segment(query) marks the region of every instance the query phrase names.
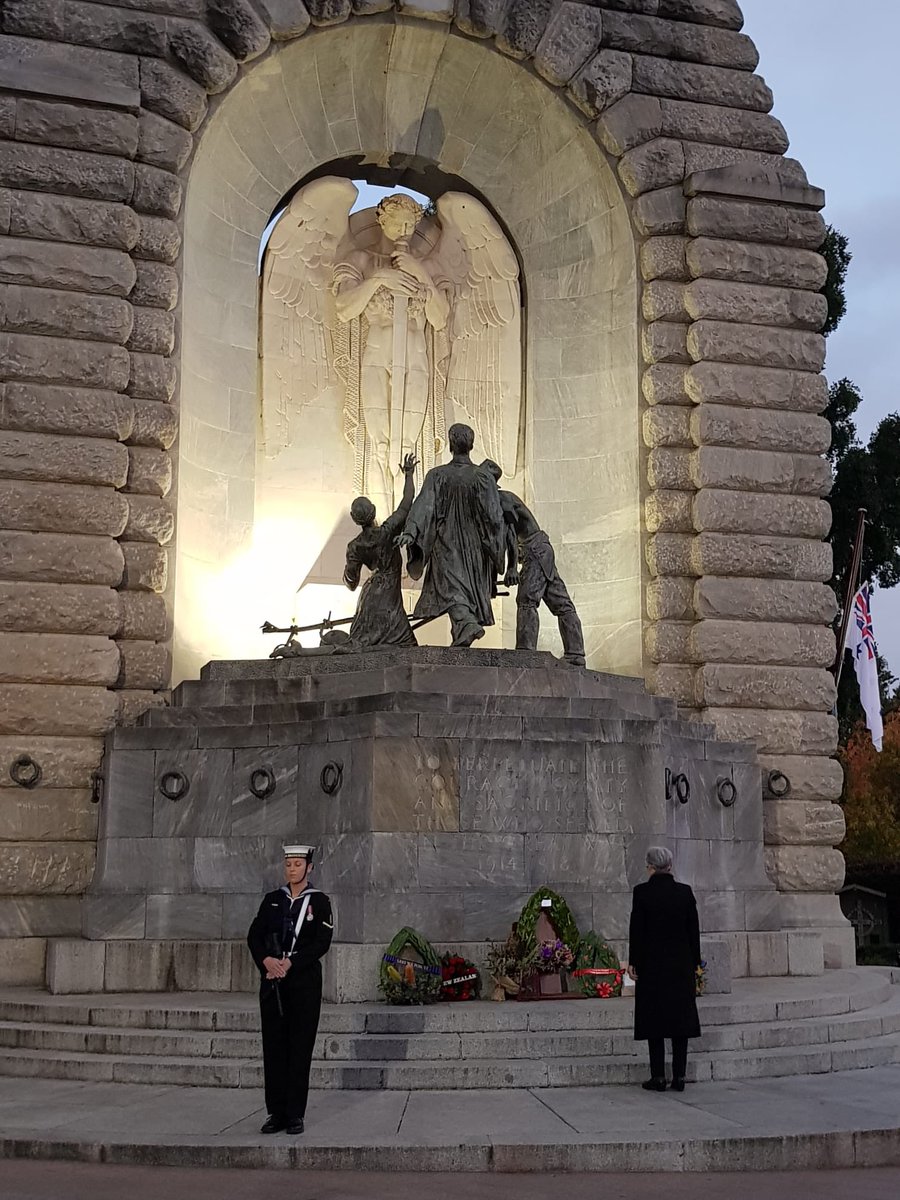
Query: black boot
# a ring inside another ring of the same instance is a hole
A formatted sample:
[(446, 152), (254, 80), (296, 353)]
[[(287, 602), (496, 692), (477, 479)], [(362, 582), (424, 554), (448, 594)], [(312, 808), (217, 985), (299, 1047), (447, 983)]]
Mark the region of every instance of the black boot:
[(683, 1078), (673, 1077), (671, 1085), (672, 1090), (678, 1092), (683, 1092), (685, 1089), (685, 1079)]
[(641, 1085), (644, 1090), (661, 1092), (665, 1091), (667, 1086), (665, 1078), (652, 1077)]
[(290, 1135), (298, 1135), (304, 1133), (304, 1122), (303, 1118), (297, 1117), (295, 1118), (290, 1118), (286, 1126), (285, 1132)]
[(286, 1120), (282, 1117), (273, 1115), (269, 1115), (267, 1119), (259, 1131), (264, 1134), (276, 1134), (285, 1130), (286, 1126)]

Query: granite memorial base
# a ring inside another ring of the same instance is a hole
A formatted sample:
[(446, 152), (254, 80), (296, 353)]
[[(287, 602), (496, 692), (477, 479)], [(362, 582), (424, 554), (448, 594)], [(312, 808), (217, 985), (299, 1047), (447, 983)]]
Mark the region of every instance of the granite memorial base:
[(673, 848), (676, 874), (695, 888), (706, 943), (728, 948), (728, 976), (804, 974), (822, 971), (822, 935), (782, 928), (779, 896), (764, 868), (760, 771), (753, 746), (716, 740), (711, 727), (678, 719), (673, 702), (648, 695), (639, 681), (563, 665), (546, 653), (420, 648), (276, 661), (212, 662), (197, 680), (176, 688), (171, 708), (150, 710), (137, 726), (116, 729), (108, 739), (97, 872), (83, 907), (83, 936), (92, 948), (64, 940), (49, 947), (48, 983), (55, 990), (69, 990), (69, 974), (104, 990), (174, 988), (240, 988), (253, 984), (240, 945), (262, 893), (280, 881), (282, 840), (299, 838), (319, 846), (314, 882), (334, 900), (337, 940), (326, 965), (327, 995), (340, 1000), (374, 1000), (380, 954), (399, 928), (409, 924), (438, 946), (457, 949), (479, 962), (488, 939), (502, 939), (532, 891), (546, 884), (565, 896), (581, 929), (593, 929), (625, 953), (631, 888), (645, 877), (646, 847), (661, 843)]

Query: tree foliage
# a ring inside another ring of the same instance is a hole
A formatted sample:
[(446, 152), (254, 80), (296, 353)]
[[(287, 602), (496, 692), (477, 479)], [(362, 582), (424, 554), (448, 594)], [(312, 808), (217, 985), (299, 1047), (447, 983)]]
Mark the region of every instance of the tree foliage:
[(847, 828), (846, 838), (841, 848), (851, 868), (871, 868), (900, 860), (900, 711), (892, 711), (885, 716), (883, 748), (880, 753), (875, 751), (868, 732), (862, 724), (858, 724), (839, 753), (845, 774), (843, 804)]
[[(832, 525), (829, 537), (833, 553), (833, 574), (831, 582), (839, 608), (843, 606), (860, 506), (868, 510), (859, 581), (870, 581), (885, 589), (900, 583), (900, 415), (889, 414), (879, 424), (864, 447), (858, 438), (854, 417), (863, 397), (853, 383), (845, 378), (830, 386), (828, 404), (824, 414), (832, 423), (832, 444), (828, 454), (835, 477), (831, 493)], [(862, 717), (856, 676), (849, 663), (845, 663), (840, 682), (837, 708), (842, 743)], [(886, 706), (896, 703), (896, 681), (885, 660), (879, 654), (878, 663), (882, 697)], [(840, 616), (834, 627), (839, 630)]]
[(860, 579), (872, 581), (884, 589), (900, 584), (900, 414), (890, 414), (880, 422), (864, 447), (859, 441), (853, 416), (863, 397), (851, 381), (843, 379), (829, 388), (829, 402), (824, 414), (832, 422), (833, 438), (828, 456), (833, 466), (834, 480), (831, 494), (832, 526), (829, 538), (832, 544), (834, 563), (833, 583), (840, 603), (851, 562), (858, 508), (866, 508), (867, 518)]
[(845, 283), (847, 271), (852, 258), (847, 237), (829, 225), (826, 229), (826, 234), (820, 252), (826, 261), (827, 269), (826, 280), (821, 290), (826, 298), (828, 307), (826, 320), (822, 332), (826, 336), (836, 328), (846, 311), (846, 302)]
[[(829, 387), (828, 403), (824, 413), (832, 425), (832, 442), (827, 454), (833, 469), (833, 485), (831, 493), (832, 525), (829, 537), (833, 554), (833, 575), (831, 581), (840, 610), (843, 604), (851, 562), (859, 508), (866, 508), (866, 526), (859, 582), (869, 581), (886, 590), (900, 583), (900, 415), (889, 414), (879, 424), (865, 446), (858, 437), (855, 418), (863, 398), (855, 383), (844, 377)], [(829, 308), (823, 334), (832, 333), (846, 312), (845, 280), (852, 257), (846, 236), (828, 225), (821, 252), (827, 263), (827, 278), (822, 290)], [(855, 673), (846, 664), (841, 679), (837, 705), (842, 744), (862, 717)], [(895, 680), (885, 660), (879, 656), (878, 663), (882, 694), (885, 705), (896, 704)], [(834, 627), (840, 628), (840, 613)]]

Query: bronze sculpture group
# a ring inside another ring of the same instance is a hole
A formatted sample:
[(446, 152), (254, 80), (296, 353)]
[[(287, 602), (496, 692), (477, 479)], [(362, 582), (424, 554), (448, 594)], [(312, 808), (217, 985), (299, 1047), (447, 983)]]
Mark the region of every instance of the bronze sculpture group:
[(470, 647), (494, 621), (490, 602), (498, 594), (498, 581), (517, 589), (516, 649), (533, 650), (537, 647), (541, 601), (557, 619), (567, 663), (584, 666), (585, 657), (582, 628), (572, 600), (556, 566), (553, 548), (532, 513), (516, 494), (498, 488), (502, 469), (491, 460), (473, 464), (474, 431), (465, 424), (453, 424), (448, 433), (452, 461), (429, 469), (418, 494), (414, 498), (412, 479), (417, 460), (410, 454), (403, 459), (404, 490), (400, 505), (379, 527), (373, 503), (366, 496), (355, 499), (350, 514), (362, 531), (348, 544), (344, 581), (353, 591), (359, 586), (362, 565), (369, 569), (349, 635), (351, 647), (416, 645), (414, 633), (402, 604), (402, 548), (406, 549), (408, 574), (415, 580), (425, 577), (413, 615), (420, 623), (445, 615), (450, 619), (453, 647)]

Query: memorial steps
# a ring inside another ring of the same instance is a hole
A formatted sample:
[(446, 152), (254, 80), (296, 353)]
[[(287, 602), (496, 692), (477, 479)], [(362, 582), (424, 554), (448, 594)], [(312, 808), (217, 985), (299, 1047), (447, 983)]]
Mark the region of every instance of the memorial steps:
[[(645, 1047), (631, 1039), (632, 1001), (623, 1000), (440, 1004), (426, 1008), (388, 1008), (382, 1005), (325, 1005), (311, 1078), (313, 1088), (356, 1090), (439, 1090), (574, 1087), (635, 1083), (646, 1077)], [(262, 1068), (255, 997), (245, 994), (178, 993), (64, 997), (11, 988), (0, 994), (0, 1074), (6, 1076), (227, 1088), (262, 1088)], [(827, 973), (821, 978), (737, 979), (732, 995), (706, 997), (700, 1000), (704, 1037), (691, 1045), (688, 1079), (716, 1081), (816, 1074), (900, 1063), (900, 969), (858, 968)]]

